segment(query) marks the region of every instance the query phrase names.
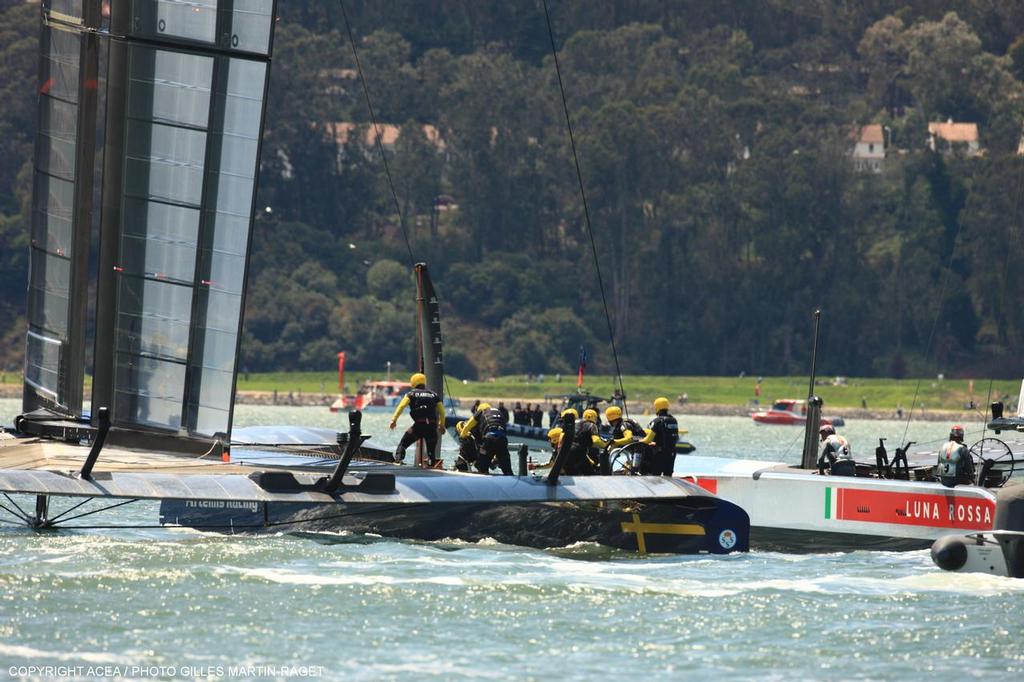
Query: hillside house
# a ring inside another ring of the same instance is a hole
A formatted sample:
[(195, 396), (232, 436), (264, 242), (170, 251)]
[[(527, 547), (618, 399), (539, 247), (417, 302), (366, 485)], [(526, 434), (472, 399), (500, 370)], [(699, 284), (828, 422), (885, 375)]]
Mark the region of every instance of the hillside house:
[(928, 124), (928, 145), (931, 150), (943, 153), (949, 153), (958, 148), (962, 149), (967, 156), (974, 156), (980, 154), (979, 135), (977, 123), (956, 123), (950, 119), (945, 122), (933, 122)]
[(883, 130), (881, 124), (871, 124), (853, 130), (854, 147), (852, 153), (856, 171), (878, 173), (882, 172), (885, 155), (885, 148)]

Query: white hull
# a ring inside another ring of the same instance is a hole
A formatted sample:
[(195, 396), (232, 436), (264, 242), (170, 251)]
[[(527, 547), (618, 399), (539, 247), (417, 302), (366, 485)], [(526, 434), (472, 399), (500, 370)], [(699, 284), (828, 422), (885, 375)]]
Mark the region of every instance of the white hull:
[(861, 549), (903, 550), (925, 548), (940, 536), (991, 530), (995, 512), (995, 493), (977, 486), (959, 486), (952, 490), (938, 483), (854, 477), (823, 476), (781, 463), (708, 457), (689, 456), (676, 458), (676, 476), (687, 478), (745, 509), (751, 518), (751, 547), (787, 551), (843, 551)]

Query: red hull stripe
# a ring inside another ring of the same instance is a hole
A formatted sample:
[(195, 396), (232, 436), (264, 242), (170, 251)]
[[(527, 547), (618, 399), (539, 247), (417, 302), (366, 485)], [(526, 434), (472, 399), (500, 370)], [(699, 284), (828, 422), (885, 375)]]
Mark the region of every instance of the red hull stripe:
[(972, 530), (991, 530), (996, 505), (990, 500), (957, 496), (953, 492), (938, 494), (919, 494), (839, 488), (835, 492), (837, 496), (836, 515), (837, 520), (868, 522)]

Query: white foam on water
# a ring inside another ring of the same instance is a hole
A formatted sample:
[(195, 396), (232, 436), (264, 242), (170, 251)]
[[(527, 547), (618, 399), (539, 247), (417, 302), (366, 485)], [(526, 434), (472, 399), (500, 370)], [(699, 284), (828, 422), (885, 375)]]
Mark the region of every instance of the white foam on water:
[(67, 662), (81, 662), (93, 664), (122, 665), (133, 664), (135, 660), (103, 652), (71, 651), (48, 651), (27, 646), (6, 644), (0, 642), (0, 656), (26, 659), (36, 661), (43, 659)]

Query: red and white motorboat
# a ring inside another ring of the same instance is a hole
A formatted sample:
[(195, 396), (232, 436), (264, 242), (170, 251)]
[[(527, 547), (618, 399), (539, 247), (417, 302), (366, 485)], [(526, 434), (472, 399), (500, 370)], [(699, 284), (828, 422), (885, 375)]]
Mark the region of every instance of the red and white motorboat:
[(353, 409), (368, 412), (393, 411), (404, 394), (410, 390), (411, 386), (408, 382), (396, 381), (366, 381), (360, 387), (355, 396), (340, 396), (330, 407), (330, 412), (336, 412)]
[[(752, 419), (756, 422), (765, 424), (796, 425), (802, 426), (806, 424), (807, 414), (807, 405), (806, 400), (783, 399), (774, 401), (770, 409), (753, 412)], [(820, 421), (822, 425), (842, 426), (846, 423), (842, 417), (822, 417)]]

